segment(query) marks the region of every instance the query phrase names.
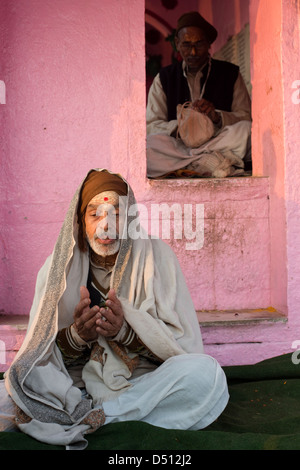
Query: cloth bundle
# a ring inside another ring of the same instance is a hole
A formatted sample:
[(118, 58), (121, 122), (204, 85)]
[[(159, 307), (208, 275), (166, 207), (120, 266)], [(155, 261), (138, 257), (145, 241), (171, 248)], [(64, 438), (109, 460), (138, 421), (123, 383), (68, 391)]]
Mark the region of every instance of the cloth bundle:
[(200, 112), (193, 109), (191, 101), (186, 103), (177, 105), (177, 112), (178, 130), (177, 134), (182, 140), (187, 147), (193, 148), (197, 148), (208, 141), (214, 134), (214, 126), (210, 118), (204, 114)]

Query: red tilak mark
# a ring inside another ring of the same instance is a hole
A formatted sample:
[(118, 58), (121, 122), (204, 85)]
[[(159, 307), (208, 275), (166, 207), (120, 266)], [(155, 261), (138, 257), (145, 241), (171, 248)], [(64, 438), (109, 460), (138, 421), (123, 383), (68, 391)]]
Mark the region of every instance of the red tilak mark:
[(108, 197), (104, 197), (104, 201), (108, 201)]

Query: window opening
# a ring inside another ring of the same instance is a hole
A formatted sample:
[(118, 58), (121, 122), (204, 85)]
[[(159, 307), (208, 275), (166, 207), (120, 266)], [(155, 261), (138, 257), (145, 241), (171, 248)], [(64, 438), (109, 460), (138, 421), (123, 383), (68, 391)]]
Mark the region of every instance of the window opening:
[[(166, 21), (148, 9), (146, 13), (146, 63), (147, 123), (147, 177), (153, 179), (204, 178), (215, 177), (219, 178), (237, 176), (252, 176), (251, 147), (251, 123), (244, 121), (249, 136), (247, 142), (241, 147), (236, 146), (232, 148), (228, 146), (221, 147), (210, 145), (215, 136), (220, 139), (220, 134), (226, 125), (237, 124), (235, 128), (244, 124), (230, 121), (230, 117), (222, 113), (222, 118), (212, 126), (208, 119), (204, 119), (203, 114), (191, 111), (187, 105), (181, 109), (182, 121), (188, 122), (185, 135), (183, 125), (180, 130), (177, 125), (179, 121), (179, 112), (177, 107), (177, 116), (171, 116), (168, 110), (164, 109), (160, 102), (156, 102), (152, 108), (153, 99), (151, 94), (149, 103), (149, 90), (155, 80), (153, 87), (157, 86), (156, 75), (168, 65), (182, 63), (182, 58), (175, 45), (175, 29)], [(250, 97), (251, 97), (250, 56), (249, 23), (241, 32), (231, 37), (223, 47), (212, 55), (212, 59), (226, 61), (239, 66), (243, 78)], [(173, 155), (174, 145), (177, 153), (177, 145), (174, 141), (179, 138), (183, 140), (188, 148), (192, 148), (189, 159), (185, 153), (183, 156), (176, 153), (176, 158), (170, 163), (169, 155)], [(196, 157), (199, 146), (199, 140), (195, 139), (195, 121), (199, 129), (201, 120), (201, 129), (205, 129), (203, 138), (205, 149), (201, 148), (201, 165)], [(167, 137), (170, 136), (171, 146), (169, 150), (164, 147)], [(159, 93), (165, 90), (166, 83), (161, 80)], [(157, 110), (165, 114), (153, 118), (153, 112)], [(194, 122), (184, 116), (189, 113), (194, 115)], [(212, 97), (209, 83), (206, 99)], [(166, 165), (162, 164), (166, 153)], [(202, 87), (204, 88), (207, 81), (203, 80)], [(236, 139), (233, 135), (231, 140), (235, 143)], [(189, 80), (189, 87), (191, 96), (191, 84)], [(214, 132), (212, 139), (207, 139)], [(201, 95), (196, 97), (201, 99)]]

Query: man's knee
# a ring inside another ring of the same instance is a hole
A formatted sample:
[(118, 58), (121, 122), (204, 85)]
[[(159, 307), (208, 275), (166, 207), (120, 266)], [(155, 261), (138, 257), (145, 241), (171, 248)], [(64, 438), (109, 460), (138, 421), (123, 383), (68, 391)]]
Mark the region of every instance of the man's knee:
[(251, 121), (243, 120), (241, 121), (240, 121), (227, 127), (228, 131), (232, 133), (237, 134), (239, 133), (248, 136), (251, 134), (252, 123)]
[(209, 355), (201, 354), (183, 354), (185, 355), (176, 356), (168, 360), (171, 365), (176, 369), (176, 373), (182, 382), (182, 386), (196, 394), (200, 389), (208, 394), (218, 390), (225, 389), (227, 388), (226, 379), (224, 372), (216, 360)]

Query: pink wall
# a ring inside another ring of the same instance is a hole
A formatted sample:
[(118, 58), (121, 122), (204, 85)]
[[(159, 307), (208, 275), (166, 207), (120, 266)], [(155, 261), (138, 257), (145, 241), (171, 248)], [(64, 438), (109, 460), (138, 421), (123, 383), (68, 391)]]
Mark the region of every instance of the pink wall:
[(283, 22), (282, 6), (280, 1), (266, 1), (252, 0), (250, 13), (252, 21), (251, 27), (252, 63), (252, 82), (253, 86), (252, 103), (254, 118), (252, 142), (254, 159), (254, 174), (259, 176), (266, 175), (270, 177), (270, 228), (271, 266), (272, 304), (282, 311), (287, 311), (286, 288), (287, 279), (286, 264), (285, 179), (285, 150), (284, 117), (286, 103), (284, 102), (282, 74), (282, 41), (281, 30)]
[[(2, 191), (1, 212), (3, 222), (0, 285), (1, 310), (18, 314), (28, 313), (32, 297), (36, 273), (44, 259), (51, 251), (71, 197), (78, 184), (91, 167), (125, 168), (128, 174), (127, 156), (143, 151), (144, 111), (144, 4), (138, 0), (107, 1), (89, 0), (3, 0), (0, 5), (1, 31), (4, 47), (1, 57), (1, 68), (0, 79), (6, 83), (6, 105), (1, 106), (2, 161), (1, 182)], [(134, 137), (138, 128), (140, 142)]]
[(299, 154), (300, 144), (300, 25), (300, 3), (295, 0), (292, 1), (284, 0), (283, 5), (284, 22), (283, 23), (283, 34), (286, 40), (283, 44), (282, 55), (283, 88), (285, 107), (284, 114), (285, 156), (285, 200), (287, 235), (287, 257), (288, 261), (287, 268), (288, 281), (287, 288), (287, 298), (289, 314), (295, 333), (295, 339), (300, 339), (300, 315), (299, 311), (300, 297), (299, 281), (300, 277), (300, 191), (299, 186), (300, 164)]
[[(239, 362), (250, 363), (292, 350), (294, 342), (300, 340), (299, 287), (300, 276), (299, 267), (299, 170), (300, 118), (299, 120), (300, 105), (292, 101), (293, 85), (299, 79), (300, 27), (300, 17), (299, 2), (292, 0), (250, 0), (250, 37), (251, 55), (253, 124), (252, 129), (252, 151), (255, 177), (267, 176), (269, 183), (269, 238), (269, 266), (270, 304), (278, 310), (286, 314), (287, 323), (281, 322), (238, 325), (219, 328), (209, 327), (205, 329), (205, 338), (213, 354), (219, 356), (222, 361), (235, 363), (237, 356)], [(218, 0), (212, 0), (211, 9), (214, 13)], [(255, 265), (259, 269), (261, 261), (258, 257)], [(260, 244), (262, 239), (258, 236), (255, 244)], [(220, 347), (215, 346), (220, 341)]]
[[(146, 180), (145, 137), (144, 4), (137, 0), (22, 0), (3, 0), (0, 4), (0, 16), (3, 22), (1, 36), (4, 46), (0, 67), (0, 79), (6, 83), (6, 105), (0, 105), (2, 166), (0, 178), (2, 194), (0, 208), (2, 219), (1, 236), (0, 311), (17, 315), (28, 314), (32, 299), (37, 271), (52, 249), (73, 192), (90, 167), (108, 167), (123, 174), (133, 186), (138, 200), (149, 208), (153, 202), (204, 204), (204, 246), (196, 252), (186, 252), (183, 241), (168, 241), (179, 256), (197, 311), (259, 309), (271, 306), (288, 314), (288, 322), (232, 323), (219, 326), (206, 324), (202, 329), (206, 350), (225, 364), (250, 363), (290, 350), (292, 341), (300, 339), (298, 282), (300, 277), (299, 266), (299, 186), (297, 169), (299, 164), (299, 107), (291, 103), (291, 81), (299, 79), (299, 18), (295, 0), (250, 0), (250, 15), (253, 94), (253, 153), (255, 178), (169, 182)], [(209, 13), (216, 22), (220, 1), (204, 2), (199, 0), (198, 5)], [(233, 2), (242, 19), (241, 1)]]

